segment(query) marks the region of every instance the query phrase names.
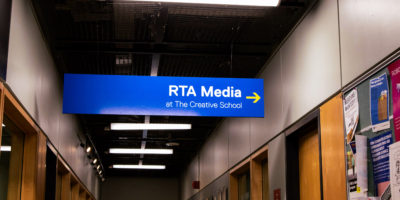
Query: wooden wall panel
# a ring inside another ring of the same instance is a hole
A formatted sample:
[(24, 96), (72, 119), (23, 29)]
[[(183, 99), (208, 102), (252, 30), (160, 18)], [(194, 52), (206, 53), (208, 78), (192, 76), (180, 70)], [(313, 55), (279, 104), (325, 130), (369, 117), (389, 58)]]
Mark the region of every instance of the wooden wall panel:
[(268, 161), (264, 161), (263, 163), (262, 161), (262, 200), (269, 200), (269, 182)]
[(229, 200), (239, 200), (238, 197), (238, 181), (237, 177), (231, 174), (230, 173), (229, 188), (230, 186), (229, 195)]
[(22, 172), (23, 168), (22, 163), (23, 165), (23, 148), (24, 142), (23, 144), (24, 139), (23, 134), (17, 132), (12, 135), (11, 143), (12, 149), (10, 158), (9, 171), (8, 189), (7, 196), (7, 200), (20, 200), (21, 198)]
[(303, 136), (299, 137), (299, 171), (300, 193), (300, 200), (321, 200), (321, 193), (320, 176), (319, 143), (318, 130), (312, 130), (312, 131)]
[(26, 199), (33, 200), (37, 199), (37, 193), (36, 189), (37, 181), (38, 157), (38, 138), (36, 134), (25, 134), (24, 151), (23, 169), (22, 178), (21, 199)]
[[(61, 200), (62, 183), (62, 175), (61, 173), (57, 171), (56, 182), (56, 200)], [(57, 169), (59, 164), (60, 163), (57, 163)]]
[(61, 200), (71, 200), (71, 175), (68, 173), (67, 173), (62, 176), (61, 198)]
[(73, 184), (72, 189), (71, 200), (79, 200), (79, 194), (80, 188), (79, 184), (75, 183), (77, 184)]
[(47, 139), (43, 133), (41, 132), (37, 133), (38, 139), (38, 145), (37, 150), (38, 148), (37, 163), (38, 167), (37, 172), (37, 178), (36, 182), (37, 186), (37, 199), (40, 200), (45, 199), (45, 195), (46, 177), (46, 163), (47, 143)]
[[(264, 187), (267, 191), (263, 190), (263, 181), (267, 181), (265, 182), (268, 183), (268, 180), (263, 180), (263, 168), (262, 164), (268, 157), (268, 146), (265, 146), (261, 148), (256, 152), (252, 154), (250, 164), (250, 194), (251, 200), (262, 200), (263, 198), (263, 193), (269, 194), (268, 193), (268, 189), (269, 190), (268, 186)], [(268, 197), (265, 198), (268, 199)]]
[(251, 160), (250, 167), (250, 174), (251, 178), (250, 187), (250, 194), (251, 200), (261, 200), (262, 198), (262, 167), (261, 162), (255, 160)]
[[(5, 99), (4, 92), (4, 87), (3, 83), (0, 83), (0, 121), (1, 125), (3, 122), (4, 106), (4, 97)], [(1, 147), (2, 135), (2, 128), (0, 128), (0, 145)]]
[(343, 116), (342, 95), (340, 94), (323, 105), (320, 109), (321, 142), (322, 167), (323, 185), (324, 200), (346, 200), (347, 198), (346, 180), (345, 173), (345, 156)]
[(83, 189), (81, 189), (79, 197), (79, 200), (86, 200), (86, 191)]

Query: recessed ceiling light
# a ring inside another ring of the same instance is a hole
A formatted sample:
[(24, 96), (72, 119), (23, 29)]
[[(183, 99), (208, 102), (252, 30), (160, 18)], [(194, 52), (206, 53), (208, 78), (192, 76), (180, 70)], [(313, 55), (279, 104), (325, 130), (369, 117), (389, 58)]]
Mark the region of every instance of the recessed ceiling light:
[(89, 153), (90, 153), (92, 149), (89, 145), (86, 149), (86, 152)]
[(168, 142), (167, 141), (166, 146), (171, 147), (179, 146), (181, 144), (177, 142)]
[(9, 152), (11, 151), (11, 146), (1, 146), (0, 149), (0, 151)]
[(191, 129), (191, 124), (159, 124), (155, 123), (151, 124), (139, 123), (111, 123), (110, 127), (112, 131), (113, 130), (187, 130)]
[(171, 149), (142, 149), (124, 148), (110, 148), (109, 151), (112, 154), (173, 154), (173, 150)]
[(123, 1), (127, 1), (148, 2), (158, 2), (177, 3), (181, 3), (200, 4), (204, 4), (223, 5), (231, 5), (246, 6), (250, 6), (271, 7), (275, 7), (279, 5), (280, 0), (119, 0), (120, 2)]
[(113, 165), (113, 168), (120, 169), (156, 169), (161, 170), (166, 168), (165, 165), (130, 165), (120, 164), (117, 164)]

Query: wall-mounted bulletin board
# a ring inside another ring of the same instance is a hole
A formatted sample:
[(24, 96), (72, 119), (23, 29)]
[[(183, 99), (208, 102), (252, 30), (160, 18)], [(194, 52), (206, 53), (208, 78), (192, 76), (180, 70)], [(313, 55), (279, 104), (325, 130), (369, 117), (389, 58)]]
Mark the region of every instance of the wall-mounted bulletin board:
[(345, 117), (346, 140), (347, 182), (349, 195), (348, 196), (350, 200), (371, 199), (371, 200), (380, 199), (384, 200), (391, 199), (400, 199), (400, 149), (400, 119), (400, 59), (398, 59), (366, 79), (356, 86), (345, 93), (343, 101)]

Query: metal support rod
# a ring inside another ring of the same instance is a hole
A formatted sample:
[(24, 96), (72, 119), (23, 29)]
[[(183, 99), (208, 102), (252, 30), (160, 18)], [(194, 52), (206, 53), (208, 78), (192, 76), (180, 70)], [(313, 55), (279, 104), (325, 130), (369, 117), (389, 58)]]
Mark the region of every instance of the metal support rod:
[[(152, 57), (151, 71), (150, 76), (157, 76), (158, 72), (159, 65), (160, 61), (160, 54), (154, 54)], [(143, 130), (142, 138), (143, 138), (142, 142), (141, 143), (141, 149), (145, 149), (146, 148), (146, 144), (147, 134), (148, 130)], [(150, 122), (150, 116), (146, 115), (145, 118), (145, 124), (149, 124)], [(142, 165), (143, 163), (144, 154), (141, 154), (140, 156), (139, 165)]]

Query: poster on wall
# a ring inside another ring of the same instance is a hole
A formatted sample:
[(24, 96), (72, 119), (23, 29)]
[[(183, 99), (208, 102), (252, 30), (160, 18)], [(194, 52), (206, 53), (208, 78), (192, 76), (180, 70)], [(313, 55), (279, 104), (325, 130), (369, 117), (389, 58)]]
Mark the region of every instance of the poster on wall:
[(392, 89), (393, 113), (393, 119), (394, 127), (395, 139), (396, 141), (400, 141), (400, 59), (393, 63), (388, 66), (389, 71), (391, 79)]
[(367, 198), (368, 185), (367, 162), (367, 136), (357, 135), (355, 137), (355, 141), (350, 142), (347, 154), (347, 163), (348, 173), (347, 173), (349, 189), (349, 194), (350, 200), (366, 200)]
[(355, 155), (355, 165), (357, 173), (357, 186), (360, 187), (361, 192), (367, 192), (368, 190), (368, 179), (367, 158), (367, 136), (360, 135), (356, 135), (355, 137), (355, 141), (357, 149), (357, 153)]
[(356, 145), (355, 141), (353, 141), (349, 143), (350, 148), (347, 152), (347, 165), (348, 173), (347, 173), (349, 177), (356, 176), (355, 173), (355, 161), (356, 149)]
[(386, 73), (370, 80), (370, 107), (371, 123), (373, 132), (376, 132), (390, 128), (389, 113), (389, 90), (387, 77)]
[(387, 131), (389, 132), (384, 133), (369, 140), (370, 145), (371, 149), (371, 153), (373, 168), (374, 182), (377, 187), (378, 191), (378, 196), (381, 196), (386, 189), (390, 182), (390, 178), (389, 155), (389, 147), (393, 142), (392, 135), (392, 131)]
[(390, 177), (391, 193), (392, 199), (400, 199), (400, 143), (398, 142), (389, 146), (389, 150), (390, 158), (389, 156), (390, 164)]
[(344, 109), (345, 119), (346, 139), (348, 144), (352, 141), (358, 123), (359, 117), (359, 106), (357, 89), (355, 88), (349, 93), (345, 96), (344, 101)]

